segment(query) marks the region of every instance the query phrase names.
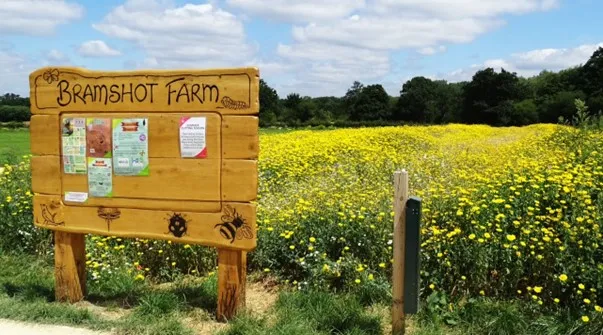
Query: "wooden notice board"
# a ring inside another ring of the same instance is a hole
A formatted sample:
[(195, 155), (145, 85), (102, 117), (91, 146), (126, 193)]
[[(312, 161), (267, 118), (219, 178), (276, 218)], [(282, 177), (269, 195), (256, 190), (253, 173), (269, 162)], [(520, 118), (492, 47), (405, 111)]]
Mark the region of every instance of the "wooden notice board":
[[(59, 253), (65, 254), (66, 248), (60, 249), (62, 236), (71, 243), (70, 252), (77, 249), (73, 244), (79, 235), (86, 234), (166, 240), (217, 247), (221, 253), (251, 251), (256, 247), (256, 201), (258, 181), (257, 163), (258, 151), (259, 72), (257, 68), (194, 70), (167, 70), (102, 72), (69, 67), (45, 67), (30, 73), (32, 176), (32, 186), (34, 193), (34, 224), (39, 227), (54, 230)], [(232, 258), (239, 266), (245, 258), (243, 254), (225, 254), (224, 259)], [(76, 251), (74, 264), (78, 262)]]

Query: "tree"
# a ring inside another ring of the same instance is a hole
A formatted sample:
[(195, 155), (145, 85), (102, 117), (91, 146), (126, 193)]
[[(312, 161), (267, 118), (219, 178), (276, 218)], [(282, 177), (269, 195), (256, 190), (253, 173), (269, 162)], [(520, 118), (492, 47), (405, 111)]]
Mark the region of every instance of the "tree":
[(451, 122), (455, 121), (460, 110), (460, 102), (461, 92), (459, 85), (451, 85), (442, 80), (436, 81), (423, 77), (414, 77), (403, 85), (396, 107), (394, 109), (394, 119), (424, 123), (434, 123)]
[(582, 86), (582, 90), (588, 95), (598, 95), (603, 94), (603, 47), (599, 47), (593, 54), (587, 62), (582, 66), (581, 70)]
[(516, 73), (512, 73), (502, 69), (500, 73), (496, 73), (492, 67), (479, 71), (474, 75), (472, 81), (466, 85), (463, 96), (463, 121), (467, 123), (481, 123), (493, 125), (502, 125), (502, 116), (512, 114), (512, 103), (518, 101), (523, 100), (526, 96), (526, 92), (523, 90)]
[(360, 95), (364, 88), (364, 85), (358, 81), (354, 81), (352, 85), (347, 91), (345, 95), (342, 100), (342, 105), (344, 112), (344, 117), (349, 118), (352, 114), (356, 114), (353, 110), (356, 103)]
[(263, 79), (260, 79), (259, 88), (259, 98), (260, 106), (259, 115), (260, 123), (263, 125), (269, 125), (273, 123), (277, 120), (280, 115), (279, 97), (275, 89), (271, 88)]
[(353, 105), (350, 111), (350, 119), (356, 121), (388, 120), (390, 116), (389, 101), (391, 99), (381, 84), (375, 84), (364, 87), (357, 96)]

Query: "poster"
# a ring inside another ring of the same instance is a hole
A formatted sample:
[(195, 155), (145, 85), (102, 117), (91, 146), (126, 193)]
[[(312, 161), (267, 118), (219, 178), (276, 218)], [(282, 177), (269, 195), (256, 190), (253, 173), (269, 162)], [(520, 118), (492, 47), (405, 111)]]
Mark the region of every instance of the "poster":
[(190, 158), (204, 158), (207, 156), (206, 139), (206, 117), (182, 117), (180, 121), (180, 145), (181, 157)]
[(94, 197), (112, 197), (112, 162), (110, 158), (98, 158), (88, 157), (88, 180), (89, 196)]
[(117, 175), (140, 176), (145, 176), (149, 175), (148, 144), (148, 119), (144, 118), (137, 118), (135, 119), (113, 119), (113, 151), (114, 173)]
[(68, 174), (86, 174), (86, 137), (85, 118), (64, 118), (62, 126), (62, 153), (64, 172)]
[(87, 157), (102, 158), (111, 158), (111, 119), (104, 119), (88, 118), (86, 121), (86, 143)]

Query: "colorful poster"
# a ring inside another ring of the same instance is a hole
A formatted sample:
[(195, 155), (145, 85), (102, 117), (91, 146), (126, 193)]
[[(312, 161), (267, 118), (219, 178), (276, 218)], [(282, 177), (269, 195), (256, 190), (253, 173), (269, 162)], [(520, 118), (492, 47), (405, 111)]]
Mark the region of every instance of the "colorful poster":
[(110, 158), (94, 158), (88, 157), (88, 180), (89, 196), (94, 197), (112, 197), (112, 162)]
[(111, 158), (111, 119), (102, 119), (88, 118), (86, 121), (86, 143), (87, 157), (102, 158)]
[(86, 174), (86, 135), (85, 118), (64, 118), (62, 126), (62, 153), (64, 172), (68, 174)]
[(180, 145), (181, 157), (190, 158), (203, 158), (207, 157), (206, 138), (206, 117), (182, 117), (180, 120)]
[(148, 143), (148, 119), (113, 119), (113, 151), (114, 173), (117, 175), (140, 176), (149, 176)]

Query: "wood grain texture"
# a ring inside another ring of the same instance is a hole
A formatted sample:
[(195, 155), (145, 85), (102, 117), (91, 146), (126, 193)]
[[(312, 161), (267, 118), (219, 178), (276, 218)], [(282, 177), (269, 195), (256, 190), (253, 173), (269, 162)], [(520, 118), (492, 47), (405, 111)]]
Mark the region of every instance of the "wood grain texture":
[(223, 249), (218, 249), (218, 293), (217, 316), (218, 321), (224, 321), (231, 320), (239, 312), (241, 308), (245, 306), (245, 296), (243, 292), (245, 291), (245, 282), (246, 278), (243, 252)]
[(176, 113), (187, 112), (217, 112), (221, 114), (257, 115), (259, 111), (259, 69), (252, 67), (223, 69), (128, 71), (94, 71), (73, 67), (45, 67), (32, 72), (29, 77), (32, 114), (55, 114), (59, 111), (80, 112), (98, 112), (110, 110), (114, 112)]
[(62, 302), (66, 301), (73, 303), (81, 301), (86, 293), (85, 245), (85, 236), (81, 234), (76, 234), (57, 231), (54, 232), (55, 254), (55, 297), (57, 301)]
[(222, 160), (222, 201), (247, 202), (257, 200), (258, 176), (258, 170), (257, 161), (253, 160)]
[(222, 151), (223, 159), (247, 159), (254, 160), (258, 158), (259, 150), (259, 122), (258, 117), (252, 116), (224, 116), (222, 123), (223, 153)]
[(61, 194), (61, 164), (58, 156), (34, 156), (31, 160), (32, 190), (34, 193), (47, 194)]
[[(220, 160), (189, 159), (177, 160), (166, 158), (149, 158), (149, 176), (127, 176), (113, 175), (113, 198), (131, 198), (148, 199), (187, 200), (208, 201), (220, 201)], [(87, 175), (63, 174), (62, 187), (63, 192), (88, 192), (88, 187)]]
[(165, 240), (182, 243), (196, 244), (238, 250), (255, 250), (257, 240), (256, 217), (256, 205), (249, 203), (223, 203), (222, 210), (216, 213), (198, 212), (177, 212), (170, 210), (146, 210), (127, 208), (67, 206), (62, 203), (60, 196), (44, 195), (34, 195), (34, 222), (36, 226), (57, 231), (77, 233), (87, 233), (108, 236), (117, 236), (127, 238), (141, 238)]
[(393, 298), (392, 313), (392, 334), (397, 335), (405, 334), (404, 292), (405, 247), (406, 213), (406, 203), (409, 197), (408, 172), (403, 170), (394, 172), (394, 200), (393, 205), (394, 209), (393, 246), (392, 297)]
[(65, 201), (65, 196), (63, 196), (62, 201), (65, 205), (70, 206), (97, 207), (146, 209), (185, 212), (211, 212), (216, 213), (221, 211), (221, 203), (212, 201), (172, 200), (138, 199), (140, 198), (88, 198), (85, 203)]
[(30, 142), (32, 155), (60, 155), (60, 141), (61, 131), (59, 123), (59, 117), (56, 115), (33, 115), (30, 120)]

